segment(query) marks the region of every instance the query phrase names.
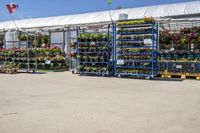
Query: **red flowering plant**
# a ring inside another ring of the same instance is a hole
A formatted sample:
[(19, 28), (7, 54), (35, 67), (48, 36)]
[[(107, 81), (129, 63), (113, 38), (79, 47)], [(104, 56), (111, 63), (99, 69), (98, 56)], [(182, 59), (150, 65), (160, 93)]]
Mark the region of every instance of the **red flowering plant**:
[(2, 53), (6, 50), (4, 48), (0, 48), (0, 61), (1, 63), (4, 59), (4, 54)]
[(171, 35), (171, 39), (175, 45), (176, 44), (177, 44), (179, 39), (180, 39), (181, 36), (180, 33), (172, 33)]
[(189, 36), (188, 39), (190, 43), (197, 43), (198, 38), (198, 34), (194, 31), (192, 31)]
[(180, 30), (180, 33), (183, 35), (190, 34), (191, 32), (191, 28), (184, 28)]
[(169, 30), (162, 30), (164, 31), (160, 31), (160, 39), (159, 39), (161, 44), (168, 44), (166, 45), (170, 44), (171, 39), (171, 35)]
[(76, 58), (76, 52), (71, 52), (70, 55), (71, 58)]

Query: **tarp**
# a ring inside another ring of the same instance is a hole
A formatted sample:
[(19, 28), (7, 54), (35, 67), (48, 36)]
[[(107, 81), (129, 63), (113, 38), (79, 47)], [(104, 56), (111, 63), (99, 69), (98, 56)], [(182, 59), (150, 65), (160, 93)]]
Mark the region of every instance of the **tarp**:
[[(187, 2), (181, 3), (169, 4), (153, 6), (140, 7), (136, 8), (132, 8), (117, 10), (112, 10), (111, 13), (112, 19), (116, 21), (119, 20), (119, 15), (123, 13), (128, 14), (128, 19), (139, 19), (150, 16), (158, 18), (174, 16), (189, 15), (191, 15), (200, 14), (200, 1), (195, 1), (191, 2)], [(70, 25), (76, 25), (83, 24), (96, 23), (107, 22), (111, 21), (110, 14), (109, 16), (109, 11), (105, 11), (101, 12), (97, 12), (80, 14), (61, 16), (53, 17), (39, 18), (20, 20), (16, 21), (17, 26), (20, 28), (26, 28), (24, 29), (32, 28), (53, 27), (58, 26), (62, 26), (64, 27)], [(6, 22), (0, 22), (0, 30), (6, 29), (5, 30), (16, 28), (12, 21), (8, 21)]]

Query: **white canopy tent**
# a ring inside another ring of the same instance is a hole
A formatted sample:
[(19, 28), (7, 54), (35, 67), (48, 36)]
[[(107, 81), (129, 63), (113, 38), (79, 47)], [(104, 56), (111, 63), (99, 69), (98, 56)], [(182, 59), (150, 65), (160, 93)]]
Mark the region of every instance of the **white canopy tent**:
[[(159, 5), (155, 6), (150, 6), (134, 8), (125, 9), (117, 10), (112, 10), (111, 13), (112, 19), (115, 21), (119, 20), (119, 15), (122, 14), (128, 14), (128, 19), (139, 19), (150, 16), (157, 18), (170, 17), (182, 16), (193, 15), (193, 17), (200, 14), (200, 1), (194, 1), (192, 2), (188, 2), (172, 4)], [(76, 25), (94, 23), (110, 22), (111, 21), (109, 13), (109, 11), (102, 11), (104, 12), (99, 12), (89, 13), (70, 15), (53, 17), (39, 18), (20, 20), (16, 21), (17, 26), (20, 28), (28, 29), (35, 28), (39, 28), (56, 27), (60, 26), (65, 27), (72, 25)], [(0, 22), (0, 30), (5, 30), (12, 29), (16, 28), (12, 21), (8, 21), (6, 22)]]

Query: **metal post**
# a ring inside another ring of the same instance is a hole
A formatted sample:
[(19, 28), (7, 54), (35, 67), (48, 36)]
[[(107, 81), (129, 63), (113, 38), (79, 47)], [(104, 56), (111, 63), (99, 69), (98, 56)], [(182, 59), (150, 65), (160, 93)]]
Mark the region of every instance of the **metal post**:
[(66, 40), (67, 42), (66, 47), (67, 45), (66, 49), (65, 49), (67, 54), (66, 55), (68, 60), (67, 60), (69, 68), (70, 66), (71, 68), (70, 64), (71, 66), (71, 56), (70, 58), (71, 49), (70, 45), (71, 41), (71, 33), (69, 28), (67, 28), (67, 33), (66, 31), (67, 35), (66, 34), (67, 39)]
[(3, 48), (6, 48), (6, 39), (5, 41), (6, 34), (5, 36), (6, 32), (6, 31), (3, 30), (4, 37), (3, 38)]
[(155, 27), (155, 23), (153, 21), (152, 26), (152, 62), (151, 60), (152, 64), (152, 77), (154, 77), (154, 51), (155, 37), (154, 32), (155, 30), (154, 25)]
[(69, 70), (72, 70), (72, 57), (70, 56), (72, 51), (71, 48), (72, 39), (71, 36), (71, 32), (69, 28), (68, 29), (68, 33), (69, 31), (68, 38), (69, 46), (69, 50), (68, 50), (70, 55), (69, 56), (69, 62), (68, 60), (69, 64)]
[(116, 76), (116, 24), (114, 24), (113, 27), (113, 50), (114, 48), (113, 52), (113, 56), (114, 60), (113, 59), (114, 71), (114, 76)]
[(109, 48), (110, 42), (110, 23), (108, 26), (108, 34), (107, 32), (108, 37), (107, 40), (108, 38), (107, 43), (107, 49), (106, 52), (107, 50), (106, 56), (107, 54), (107, 68), (108, 74), (109, 76), (109, 72), (108, 69), (109, 71), (110, 59), (110, 52), (111, 52)]
[(30, 72), (30, 59), (29, 50), (27, 51), (28, 57), (28, 72)]
[(157, 21), (156, 30), (156, 74), (158, 74), (158, 65), (159, 51), (159, 24)]
[[(75, 66), (77, 69), (78, 65), (78, 59), (79, 49), (78, 51), (79, 44), (79, 40), (77, 39), (76, 54), (77, 54), (76, 59), (76, 66)], [(77, 27), (77, 31), (76, 29), (77, 33), (77, 38), (79, 35), (79, 31), (80, 27)]]
[(52, 43), (51, 45), (52, 41), (51, 43), (51, 31), (49, 29), (50, 40), (50, 44), (49, 44), (51, 48)]
[(27, 33), (27, 37), (26, 48), (30, 47), (29, 46), (29, 42), (28, 35), (28, 31)]
[(64, 52), (66, 43), (65, 41), (66, 37), (65, 36), (65, 30), (63, 30), (63, 42), (62, 49)]

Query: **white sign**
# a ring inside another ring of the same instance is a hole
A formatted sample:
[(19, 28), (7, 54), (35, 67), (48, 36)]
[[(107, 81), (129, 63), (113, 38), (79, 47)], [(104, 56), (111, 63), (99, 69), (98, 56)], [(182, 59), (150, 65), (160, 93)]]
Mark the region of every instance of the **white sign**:
[(144, 44), (147, 45), (152, 45), (152, 39), (144, 39)]
[(124, 65), (124, 60), (117, 60), (117, 65)]
[(51, 60), (45, 60), (45, 64), (50, 64), (51, 62)]
[(176, 65), (177, 70), (178, 69), (182, 69), (182, 65)]

